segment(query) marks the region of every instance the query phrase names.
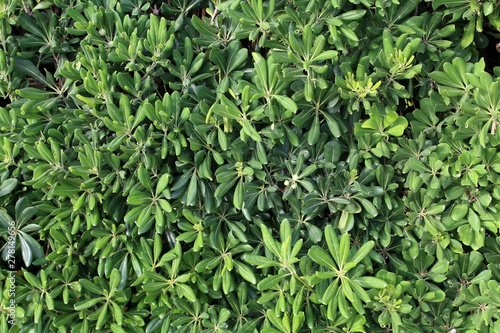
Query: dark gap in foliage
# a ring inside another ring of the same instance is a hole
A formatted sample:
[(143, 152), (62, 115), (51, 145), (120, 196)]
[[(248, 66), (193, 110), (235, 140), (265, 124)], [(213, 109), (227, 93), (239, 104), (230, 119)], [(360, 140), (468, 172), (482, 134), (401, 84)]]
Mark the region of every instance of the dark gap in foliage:
[(11, 100), (9, 96), (5, 97), (0, 97), (0, 107), (7, 107), (11, 102)]
[(485, 60), (486, 66), (485, 70), (490, 74), (494, 74), (494, 68), (500, 65), (500, 40), (498, 37), (498, 32), (496, 32), (490, 28), (482, 34), (487, 37), (488, 43), (485, 48), (479, 49), (480, 54)]

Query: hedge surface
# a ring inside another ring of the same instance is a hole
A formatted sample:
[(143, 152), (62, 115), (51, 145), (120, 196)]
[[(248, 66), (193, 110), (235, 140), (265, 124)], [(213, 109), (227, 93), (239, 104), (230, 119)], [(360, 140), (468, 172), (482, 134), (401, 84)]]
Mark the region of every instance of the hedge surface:
[(294, 0), (176, 0), (148, 2), (144, 0), (0, 0), (0, 153), (0, 243), (1, 249), (0, 332), (283, 332), (500, 332), (500, 152), (500, 58), (500, 7), (495, 0)]

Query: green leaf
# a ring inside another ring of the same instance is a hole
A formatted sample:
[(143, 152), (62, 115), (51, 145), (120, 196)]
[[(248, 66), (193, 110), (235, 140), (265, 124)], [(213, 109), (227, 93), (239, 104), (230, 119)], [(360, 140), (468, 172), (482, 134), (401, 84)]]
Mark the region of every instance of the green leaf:
[(152, 193), (153, 193), (151, 178), (149, 177), (151, 177), (146, 170), (143, 164), (141, 164), (138, 169), (137, 172), (138, 178), (141, 183), (146, 189)]
[(323, 112), (323, 115), (329, 128), (332, 135), (336, 137), (340, 137), (341, 135), (340, 127), (339, 126), (336, 120), (329, 114), (325, 112)]
[(362, 261), (374, 247), (375, 245), (375, 243), (371, 240), (361, 246), (350, 261), (356, 264)]
[(25, 262), (26, 266), (30, 266), (32, 262), (34, 254), (29, 244), (25, 239), (24, 237), (20, 237), (18, 238), (21, 244), (21, 249), (23, 261)]
[(247, 118), (243, 118), (242, 121), (242, 125), (244, 130), (246, 134), (250, 136), (253, 140), (258, 142), (262, 140), (261, 137), (254, 127)]
[(289, 327), (289, 325), (288, 321), (286, 324), (285, 323), (285, 319), (289, 319), (286, 317), (282, 318), (284, 319), (277, 317), (273, 309), (268, 309), (266, 313), (269, 320), (280, 330), (276, 332), (290, 333), (290, 328), (286, 326), (285, 326), (287, 323)]
[(86, 279), (80, 279), (79, 282), (82, 287), (87, 290), (91, 292), (99, 295), (103, 295), (103, 289), (98, 287), (97, 285), (90, 281)]
[(289, 32), (288, 34), (289, 38), (289, 42), (293, 51), (298, 53), (300, 56), (304, 58), (305, 56), (305, 52), (303, 44), (299, 42), (295, 36), (294, 28), (293, 25), (290, 25), (289, 28)]
[(285, 109), (294, 113), (296, 112), (298, 108), (296, 104), (291, 98), (279, 95), (273, 95), (273, 96)]
[(277, 261), (270, 259), (266, 257), (255, 255), (246, 254), (241, 258), (250, 264), (254, 265), (255, 266), (260, 269), (261, 268), (268, 267), (277, 266), (281, 265)]
[(450, 188), (445, 191), (446, 198), (449, 200), (453, 200), (457, 199), (462, 195), (466, 193), (466, 188), (463, 186), (455, 186)]
[(467, 25), (464, 29), (464, 31), (462, 37), (461, 46), (464, 48), (468, 47), (473, 41), (474, 39), (474, 35), (476, 24), (476, 16), (474, 15), (472, 19)]
[(216, 198), (220, 198), (230, 190), (234, 185), (239, 178), (237, 177), (236, 176), (233, 180), (220, 184), (217, 188), (214, 195)]
[(338, 52), (337, 51), (329, 50), (330, 51), (325, 51), (316, 56), (313, 60), (315, 61), (319, 61), (330, 60), (335, 58), (338, 56)]
[(273, 238), (271, 233), (267, 227), (263, 224), (261, 224), (261, 230), (263, 238), (264, 243), (267, 249), (268, 248), (277, 258), (282, 258), (281, 254), (281, 250), (277, 243)]
[(104, 323), (105, 322), (108, 310), (108, 302), (106, 302), (101, 309), (96, 312), (96, 313), (100, 313), (99, 314), (96, 324), (96, 330), (99, 330)]
[(196, 172), (193, 172), (187, 191), (186, 201), (186, 205), (187, 205), (191, 206), (196, 204), (197, 194), (197, 187), (198, 181)]
[[(36, 20), (33, 19), (26, 14), (28, 13), (21, 13), (18, 17), (18, 22), (21, 27), (28, 32), (43, 39), (46, 39), (46, 35), (40, 28), (38, 24), (36, 24)], [(46, 26), (42, 24), (43, 28), (44, 27)]]
[(77, 301), (74, 305), (75, 310), (80, 311), (80, 310), (84, 310), (90, 308), (95, 305), (101, 301), (105, 299), (105, 297), (101, 297), (99, 298), (91, 299), (78, 302)]
[(26, 280), (30, 285), (38, 289), (42, 289), (43, 287), (41, 282), (40, 279), (31, 273), (23, 269), (23, 273)]
[(257, 280), (254, 273), (250, 267), (236, 260), (233, 261), (233, 262), (237, 272), (239, 274), (246, 280), (252, 284), (254, 285), (257, 284)]
[(212, 112), (220, 116), (230, 119), (240, 119), (241, 117), (240, 113), (233, 109), (220, 104), (214, 104), (211, 108), (209, 112)]
[(316, 245), (314, 245), (309, 249), (308, 254), (308, 255), (312, 260), (321, 265), (328, 268), (333, 271), (336, 271), (337, 269), (335, 264), (331, 257), (325, 250), (320, 247)]
[(243, 178), (240, 178), (237, 185), (235, 189), (233, 200), (234, 207), (240, 210), (242, 209), (243, 201)]
[[(390, 127), (391, 128), (387, 129), (386, 133), (393, 136), (402, 136), (404, 132), (404, 131), (408, 126), (408, 122), (404, 117), (400, 116), (399, 116), (394, 112), (390, 112), (386, 117), (385, 124), (390, 123)], [(390, 118), (391, 116), (395, 117), (391, 120)]]
[(13, 58), (14, 64), (14, 70), (20, 73), (24, 74), (53, 89), (53, 90), (57, 90), (53, 83), (48, 80), (31, 61), (16, 57)]
[(337, 19), (344, 20), (355, 20), (359, 19), (365, 15), (366, 14), (366, 10), (350, 10), (350, 11), (342, 13), (342, 14), (336, 16)]
[(434, 205), (426, 210), (426, 215), (437, 215), (443, 212), (446, 208), (447, 207), (443, 204), (439, 205)]
[(54, 195), (59, 196), (71, 196), (71, 195), (80, 193), (81, 191), (79, 187), (68, 185), (59, 185), (55, 187), (53, 191)]
[(289, 275), (285, 274), (281, 274), (283, 275), (275, 275), (269, 276), (261, 280), (257, 285), (257, 289), (262, 291), (265, 290), (271, 289), (277, 284)]
[(339, 283), (340, 279), (337, 278), (328, 286), (323, 295), (321, 301), (325, 305), (329, 303), (333, 300), (335, 303), (337, 300), (338, 294), (340, 290), (339, 287)]
[(371, 218), (375, 217), (378, 215), (378, 211), (374, 204), (369, 200), (364, 198), (359, 197), (358, 200), (362, 205)]
[(2, 182), (2, 183), (0, 186), (0, 197), (4, 196), (10, 193), (14, 190), (17, 185), (18, 182), (17, 179), (11, 178)]
[(341, 31), (347, 38), (356, 42), (359, 42), (359, 38), (356, 35), (353, 30), (344, 25), (340, 26)]
[(409, 164), (411, 169), (420, 172), (428, 172), (429, 170), (429, 168), (422, 163), (422, 162), (415, 158), (410, 158), (409, 160)]
[(179, 283), (180, 284), (176, 284), (176, 287), (179, 291), (181, 295), (185, 297), (191, 302), (195, 302), (197, 298), (195, 293), (191, 287), (185, 284)]
[(316, 144), (319, 139), (320, 133), (320, 128), (319, 117), (318, 113), (316, 113), (308, 135), (308, 144), (310, 145), (312, 145)]
[(312, 224), (308, 223), (307, 222), (306, 227), (308, 231), (309, 238), (311, 241), (311, 242), (315, 244), (319, 242), (322, 238), (323, 234), (321, 230), (316, 226)]
[(301, 179), (302, 179), (309, 176), (314, 173), (317, 169), (317, 168), (316, 164), (311, 164), (313, 165), (310, 165), (299, 174), (298, 178)]
[[(240, 42), (233, 41), (229, 46), (229, 56), (227, 65), (227, 69), (228, 73), (231, 72), (239, 67), (246, 61), (248, 57), (248, 53), (247, 49), (243, 49), (239, 49), (242, 46)], [(236, 52), (237, 48), (239, 50)]]
[(459, 204), (454, 207), (451, 213), (451, 216), (453, 220), (458, 221), (462, 220), (467, 214), (467, 213), (469, 209), (468, 204)]
[(364, 288), (368, 288), (383, 289), (387, 286), (387, 282), (378, 278), (367, 276), (364, 276), (354, 279), (354, 282)]
[(26, 266), (30, 266), (32, 262), (33, 258), (39, 258), (43, 257), (44, 253), (42, 248), (40, 244), (31, 236), (23, 231), (19, 231), (19, 240), (20, 240), (23, 259), (26, 265)]
[(267, 65), (266, 61), (263, 56), (258, 53), (253, 52), (252, 55), (254, 59), (254, 64), (257, 76), (264, 89), (267, 91), (268, 78), (267, 75)]
[(402, 4), (397, 6), (397, 10), (394, 16), (391, 20), (391, 23), (395, 23), (401, 19), (405, 17), (410, 13), (415, 10), (415, 9), (418, 5), (420, 2), (420, 0), (407, 0), (402, 3)]
[(477, 214), (471, 209), (468, 210), (467, 220), (468, 220), (470, 225), (474, 231), (479, 232), (480, 228), (481, 230), (481, 225), (480, 220)]
[(114, 333), (127, 333), (127, 331), (122, 328), (122, 327), (118, 325), (120, 324), (114, 323), (112, 323), (110, 327), (113, 332)]
[(318, 35), (314, 41), (314, 44), (311, 51), (311, 55), (310, 58), (313, 59), (314, 59), (323, 51), (325, 44), (326, 41), (324, 36), (323, 35)]
[(339, 247), (339, 243), (336, 232), (335, 231), (332, 225), (328, 225), (325, 229), (325, 238), (330, 252), (336, 262), (340, 262), (339, 251), (340, 251)]
[(345, 233), (341, 237), (340, 241), (339, 252), (339, 260), (338, 264), (343, 266), (347, 263), (347, 259), (349, 255), (350, 249), (350, 238), (349, 234)]

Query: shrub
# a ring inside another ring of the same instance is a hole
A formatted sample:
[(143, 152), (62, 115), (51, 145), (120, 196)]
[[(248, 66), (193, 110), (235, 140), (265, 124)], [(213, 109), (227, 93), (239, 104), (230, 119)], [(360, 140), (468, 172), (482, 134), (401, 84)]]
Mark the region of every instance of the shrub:
[(4, 101), (0, 113), (0, 234), (2, 241), (0, 316), (0, 332), (288, 332), (500, 332), (500, 152), (500, 71), (496, 43), (500, 21), (497, 1), (341, 0), (233, 0), (225, 1), (173, 0), (163, 2), (100, 0), (0, 1), (0, 93)]

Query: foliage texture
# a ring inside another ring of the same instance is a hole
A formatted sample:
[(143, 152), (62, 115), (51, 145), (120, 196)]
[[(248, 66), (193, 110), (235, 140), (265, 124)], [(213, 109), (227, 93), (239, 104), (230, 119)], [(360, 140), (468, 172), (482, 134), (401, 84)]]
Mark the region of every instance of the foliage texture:
[[(195, 333), (389, 332), (500, 332), (500, 102), (500, 46), (500, 7), (495, 0), (227, 0), (122, 0), (0, 0), (0, 192), (0, 332), (191, 332)], [(9, 308), (15, 303), (15, 321)]]

